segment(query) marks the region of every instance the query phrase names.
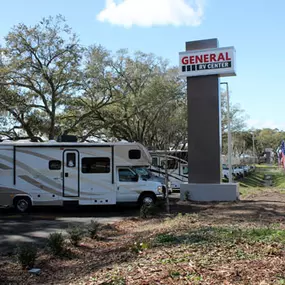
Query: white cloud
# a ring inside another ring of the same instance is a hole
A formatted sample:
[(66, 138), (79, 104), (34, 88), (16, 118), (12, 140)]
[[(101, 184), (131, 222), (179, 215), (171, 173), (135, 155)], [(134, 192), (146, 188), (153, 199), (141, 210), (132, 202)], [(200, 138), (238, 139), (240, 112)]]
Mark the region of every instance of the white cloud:
[(106, 7), (97, 16), (97, 20), (104, 22), (108, 22), (115, 25), (123, 26), (127, 28), (131, 27), (134, 25), (145, 27), (167, 25), (182, 26), (180, 25), (189, 26), (196, 26), (200, 25), (202, 20), (204, 7), (203, 2), (204, 0), (131, 0), (123, 0), (119, 2), (115, 2), (114, 0), (106, 0)]
[(259, 120), (251, 120), (251, 119), (247, 121), (248, 128), (260, 129), (267, 128), (274, 129), (276, 128), (280, 130), (285, 130), (285, 123), (281, 122), (282, 123), (270, 120), (265, 121)]

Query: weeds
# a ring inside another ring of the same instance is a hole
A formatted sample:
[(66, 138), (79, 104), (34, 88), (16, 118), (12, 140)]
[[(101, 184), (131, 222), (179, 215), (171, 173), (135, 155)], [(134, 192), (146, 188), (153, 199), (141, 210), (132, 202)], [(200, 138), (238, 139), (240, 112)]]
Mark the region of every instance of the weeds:
[(127, 284), (125, 278), (120, 276), (114, 276), (111, 281), (108, 281), (101, 284), (103, 285), (125, 285)]
[(190, 191), (186, 191), (184, 194), (184, 200), (189, 201), (191, 201), (191, 195)]
[(146, 219), (155, 214), (155, 208), (156, 206), (152, 204), (143, 204), (140, 209), (140, 218)]
[(175, 278), (179, 278), (181, 274), (179, 273), (181, 272), (176, 271), (173, 271), (169, 272), (170, 277), (174, 279)]
[(83, 229), (80, 227), (76, 226), (73, 226), (68, 229), (67, 228), (67, 232), (69, 236), (69, 238), (73, 246), (78, 246), (80, 241), (82, 240), (84, 233)]
[(177, 237), (171, 234), (163, 234), (165, 233), (157, 235), (155, 239), (155, 243), (162, 244), (169, 243), (167, 244), (171, 243), (174, 243), (178, 241)]
[(131, 251), (135, 252), (136, 253), (140, 253), (149, 248), (150, 247), (148, 243), (142, 242), (134, 242), (134, 243), (131, 247)]
[(64, 238), (62, 234), (63, 233), (51, 233), (48, 238), (47, 245), (53, 255), (58, 256), (62, 255), (64, 251)]
[(92, 219), (90, 224), (89, 224), (87, 229), (89, 234), (90, 238), (95, 239), (99, 238), (98, 237), (98, 233), (100, 225), (97, 221), (93, 220)]
[(29, 269), (33, 267), (36, 259), (37, 253), (37, 247), (31, 244), (24, 244), (17, 247), (17, 259), (18, 261), (21, 265), (23, 269)]

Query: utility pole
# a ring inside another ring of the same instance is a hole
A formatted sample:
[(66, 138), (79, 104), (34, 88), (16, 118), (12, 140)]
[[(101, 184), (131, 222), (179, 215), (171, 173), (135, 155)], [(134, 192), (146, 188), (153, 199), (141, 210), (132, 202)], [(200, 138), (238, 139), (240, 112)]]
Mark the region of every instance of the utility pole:
[(232, 183), (232, 146), (231, 129), (230, 112), (230, 106), (229, 95), (229, 91), (228, 82), (222, 82), (219, 84), (223, 84), (226, 85), (227, 104), (227, 120), (228, 138), (228, 158), (229, 176), (229, 183)]
[(254, 165), (255, 167), (255, 143), (254, 130), (252, 132), (252, 137), (253, 149), (253, 153)]
[(165, 158), (166, 163), (165, 164), (165, 183), (166, 191), (165, 195), (166, 199), (166, 210), (168, 214), (170, 213), (169, 196), (169, 189), (168, 184), (169, 180), (168, 173), (168, 161), (167, 150), (166, 148), (164, 156)]

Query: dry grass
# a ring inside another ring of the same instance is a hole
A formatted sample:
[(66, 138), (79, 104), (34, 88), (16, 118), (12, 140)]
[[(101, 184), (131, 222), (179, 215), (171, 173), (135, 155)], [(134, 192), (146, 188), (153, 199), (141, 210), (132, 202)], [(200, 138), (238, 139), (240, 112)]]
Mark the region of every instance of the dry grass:
[(36, 264), (42, 271), (39, 276), (32, 276), (20, 267), (12, 256), (4, 256), (1, 261), (0, 278), (0, 284), (86, 284), (116, 285), (133, 284), (238, 284), (285, 284), (285, 196), (279, 188), (271, 188), (242, 195), (241, 201), (234, 203), (222, 203), (202, 204), (176, 201), (172, 208), (172, 215), (144, 220), (137, 218), (129, 219), (107, 226), (100, 230), (98, 240), (84, 238), (83, 242), (78, 248), (66, 245), (71, 255), (61, 258), (55, 258), (42, 250)]

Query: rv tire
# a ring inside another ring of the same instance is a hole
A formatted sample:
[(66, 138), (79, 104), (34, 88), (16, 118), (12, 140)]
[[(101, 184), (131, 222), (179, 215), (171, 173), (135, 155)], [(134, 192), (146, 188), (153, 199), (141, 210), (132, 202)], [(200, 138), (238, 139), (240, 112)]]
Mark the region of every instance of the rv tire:
[(145, 192), (147, 193), (142, 193), (138, 200), (138, 202), (140, 206), (144, 204), (149, 204), (147, 205), (154, 204), (155, 204), (156, 200), (156, 198), (155, 194), (150, 192)]
[(29, 211), (31, 207), (31, 199), (28, 197), (15, 197), (14, 200), (14, 206), (17, 211), (21, 213), (25, 213)]

